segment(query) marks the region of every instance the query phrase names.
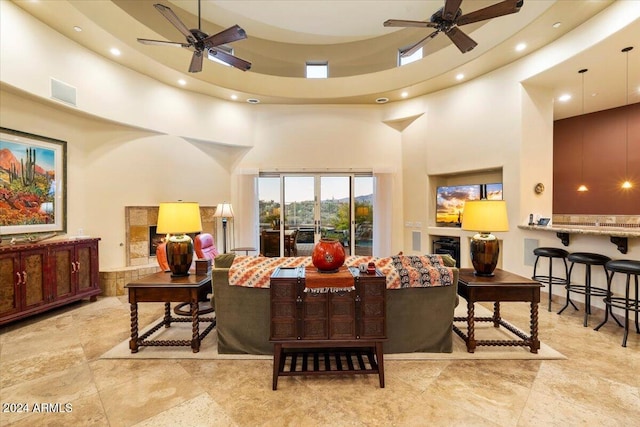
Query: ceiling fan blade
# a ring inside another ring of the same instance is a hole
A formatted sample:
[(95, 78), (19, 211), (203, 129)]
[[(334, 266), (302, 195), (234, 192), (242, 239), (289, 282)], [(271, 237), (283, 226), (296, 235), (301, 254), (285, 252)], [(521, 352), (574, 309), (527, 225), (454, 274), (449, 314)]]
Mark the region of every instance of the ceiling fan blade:
[(217, 59), (230, 65), (243, 71), (248, 71), (251, 67), (251, 63), (240, 58), (234, 56), (216, 47), (212, 47), (209, 51), (211, 55), (216, 57)]
[(190, 74), (191, 73), (195, 73), (200, 72), (202, 71), (203, 61), (203, 55), (202, 51), (196, 50), (193, 54), (189, 69)]
[(154, 40), (138, 38), (138, 42), (148, 45), (158, 45), (162, 46), (179, 47), (183, 47), (187, 48), (193, 46), (189, 43), (185, 43), (166, 41)]
[(453, 21), (459, 11), (462, 0), (445, 0), (445, 4), (443, 10), (442, 16), (444, 20), (449, 21)]
[(383, 24), (383, 26), (388, 27), (416, 27), (423, 28), (434, 27), (438, 25), (431, 22), (423, 21), (402, 20), (394, 19), (387, 19)]
[(242, 28), (237, 25), (234, 26), (206, 38), (202, 41), (205, 47), (206, 48), (210, 48), (233, 42), (239, 40), (247, 38), (246, 32)]
[(481, 21), (518, 12), (524, 3), (524, 0), (506, 0), (496, 4), (461, 16), (456, 22), (457, 25), (464, 25)]
[(445, 32), (445, 33), (458, 48), (463, 54), (471, 50), (478, 45), (477, 43), (461, 30), (454, 26), (449, 30)]
[(400, 56), (404, 58), (409, 56), (413, 54), (417, 51), (440, 32), (440, 30), (436, 30), (430, 34), (426, 37), (416, 43), (415, 44), (403, 49), (400, 49)]
[(178, 17), (170, 8), (165, 6), (161, 4), (154, 4), (154, 7), (171, 23), (186, 37), (189, 42), (195, 42), (193, 35), (189, 29)]

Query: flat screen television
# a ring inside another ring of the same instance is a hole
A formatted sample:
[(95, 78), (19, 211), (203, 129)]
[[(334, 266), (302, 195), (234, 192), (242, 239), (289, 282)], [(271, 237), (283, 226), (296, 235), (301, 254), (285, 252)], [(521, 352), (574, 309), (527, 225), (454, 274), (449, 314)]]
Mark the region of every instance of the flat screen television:
[(436, 225), (440, 226), (459, 227), (461, 226), (463, 211), (463, 207), (466, 200), (479, 200), (481, 193), (481, 184), (474, 185), (443, 186), (437, 187), (436, 194), (437, 198), (436, 203)]
[(491, 184), (483, 184), (481, 190), (481, 199), (483, 195), (487, 200), (503, 200), (503, 187), (502, 183), (493, 183)]

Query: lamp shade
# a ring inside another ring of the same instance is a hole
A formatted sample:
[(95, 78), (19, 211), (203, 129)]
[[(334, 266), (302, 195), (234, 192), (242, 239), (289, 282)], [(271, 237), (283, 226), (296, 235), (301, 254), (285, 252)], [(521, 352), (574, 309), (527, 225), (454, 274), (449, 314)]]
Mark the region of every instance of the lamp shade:
[(475, 200), (471, 201), (466, 201), (464, 205), (462, 225), (463, 230), (482, 232), (500, 232), (509, 230), (506, 202), (503, 200)]
[(235, 217), (234, 216), (232, 205), (229, 203), (224, 202), (217, 205), (216, 210), (213, 217), (231, 218)]
[(160, 203), (159, 208), (157, 226), (157, 232), (163, 234), (170, 234), (166, 244), (167, 260), (173, 277), (187, 276), (193, 260), (193, 243), (191, 237), (186, 233), (194, 233), (202, 231), (199, 203), (190, 202), (168, 202), (166, 203)]
[(471, 238), (470, 245), (470, 250), (471, 260), (475, 270), (475, 275), (480, 276), (493, 276), (493, 272), (497, 265), (499, 257), (499, 240), (490, 232), (494, 231), (509, 231), (506, 204), (506, 202), (501, 200), (475, 200), (465, 202), (463, 214), (462, 229), (479, 232)]
[(157, 232), (160, 234), (179, 234), (194, 233), (202, 231), (202, 227), (200, 213), (199, 204), (194, 202), (168, 202), (164, 203), (160, 203), (157, 224)]

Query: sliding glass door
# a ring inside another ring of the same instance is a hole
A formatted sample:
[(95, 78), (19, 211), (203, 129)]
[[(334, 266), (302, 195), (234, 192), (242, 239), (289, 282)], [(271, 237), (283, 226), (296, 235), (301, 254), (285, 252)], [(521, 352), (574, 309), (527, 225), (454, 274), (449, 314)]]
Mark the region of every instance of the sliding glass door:
[(373, 205), (373, 178), (369, 176), (358, 176), (351, 174), (281, 174), (260, 176), (259, 181), (259, 194), (261, 241), (261, 253), (266, 256), (299, 256), (310, 255), (315, 244), (321, 238), (330, 238), (340, 240), (347, 254), (372, 255)]

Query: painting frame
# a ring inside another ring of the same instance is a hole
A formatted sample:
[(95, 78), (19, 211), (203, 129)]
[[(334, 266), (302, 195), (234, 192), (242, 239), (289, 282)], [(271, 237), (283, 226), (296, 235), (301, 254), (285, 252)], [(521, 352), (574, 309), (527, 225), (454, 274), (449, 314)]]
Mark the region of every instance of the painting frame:
[(67, 229), (67, 142), (52, 138), (7, 128), (0, 127), (0, 235), (34, 235), (66, 233)]

